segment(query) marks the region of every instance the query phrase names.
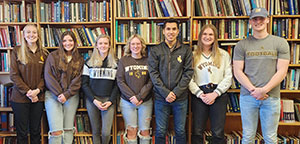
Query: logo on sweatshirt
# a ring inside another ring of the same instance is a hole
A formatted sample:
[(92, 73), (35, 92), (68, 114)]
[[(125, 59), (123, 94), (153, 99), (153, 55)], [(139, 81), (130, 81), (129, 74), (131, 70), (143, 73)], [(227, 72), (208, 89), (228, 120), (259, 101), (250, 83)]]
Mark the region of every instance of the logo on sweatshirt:
[(90, 78), (95, 79), (102, 79), (115, 80), (117, 71), (116, 69), (108, 68), (93, 68), (89, 69), (89, 74)]
[(177, 60), (180, 64), (182, 61), (181, 55), (177, 57)]

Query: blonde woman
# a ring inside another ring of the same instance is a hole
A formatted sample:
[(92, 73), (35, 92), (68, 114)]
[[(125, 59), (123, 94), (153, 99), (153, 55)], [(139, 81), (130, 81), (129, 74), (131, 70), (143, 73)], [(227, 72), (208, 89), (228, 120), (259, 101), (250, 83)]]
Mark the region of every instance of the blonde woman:
[(203, 144), (203, 133), (206, 127), (206, 122), (210, 116), (210, 121), (212, 133), (212, 144), (221, 144), (226, 143), (224, 136), (224, 129), (226, 113), (226, 106), (228, 98), (226, 92), (231, 85), (232, 74), (231, 61), (230, 55), (224, 50), (218, 48), (217, 31), (214, 25), (209, 24), (204, 26), (199, 33), (197, 49), (195, 49), (194, 54), (194, 60), (193, 64), (194, 68), (194, 75), (189, 85), (189, 88), (193, 95), (192, 100), (193, 124), (192, 144)]
[(47, 59), (45, 66), (45, 83), (48, 90), (45, 94), (45, 105), (49, 126), (49, 144), (72, 144), (73, 140), (74, 126), (74, 119), (79, 102), (79, 97), (78, 93), (81, 85), (81, 77), (83, 65), (83, 58), (79, 53), (77, 47), (76, 38), (73, 32), (69, 31), (65, 31), (61, 36), (61, 39), (59, 49), (50, 53)]
[[(97, 37), (95, 46), (92, 54), (90, 59), (88, 59), (84, 65), (84, 68), (82, 78), (82, 88), (86, 98), (86, 104), (89, 117), (92, 129), (93, 137), (93, 143), (98, 144), (109, 144), (111, 137), (111, 130), (113, 122), (114, 109), (114, 105), (115, 101), (119, 94), (118, 88), (116, 83), (117, 61), (115, 57), (114, 51), (111, 47), (110, 38), (108, 35), (101, 35)], [(100, 133), (100, 127), (103, 128)], [(102, 121), (102, 127), (100, 125)], [(100, 139), (100, 134), (101, 136), (102, 139)]]
[(30, 133), (30, 144), (39, 144), (41, 136), (40, 135), (40, 125), (43, 108), (44, 96), (44, 76), (43, 78), (44, 61), (48, 53), (46, 49), (40, 47), (38, 31), (36, 25), (26, 25), (23, 30), (23, 37), (21, 47), (15, 47), (11, 55), (11, 61), (10, 78), (14, 84), (10, 101), (12, 105), (13, 110), (15, 119), (15, 123), (17, 134), (17, 140), (18, 144), (28, 144), (28, 130)]
[(153, 104), (151, 91), (153, 86), (149, 75), (147, 63), (146, 48), (145, 42), (140, 36), (135, 34), (130, 37), (125, 47), (125, 56), (121, 58), (118, 65), (117, 78), (118, 85), (120, 89), (121, 93), (120, 107), (125, 123), (126, 130), (125, 139), (128, 144), (137, 144), (137, 135), (139, 138), (140, 144), (150, 144), (151, 139), (150, 134), (150, 124), (152, 117), (152, 110)]

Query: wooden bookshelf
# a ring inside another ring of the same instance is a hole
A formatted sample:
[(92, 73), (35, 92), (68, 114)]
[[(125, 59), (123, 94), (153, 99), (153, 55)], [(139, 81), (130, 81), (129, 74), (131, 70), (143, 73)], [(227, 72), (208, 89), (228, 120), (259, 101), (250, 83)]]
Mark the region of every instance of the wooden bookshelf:
[[(50, 3), (53, 1), (47, 0), (26, 0), (26, 2), (32, 3), (36, 3), (36, 22), (0, 22), (0, 26), (19, 26), (21, 30), (25, 25), (30, 24), (36, 24), (39, 30), (43, 27), (47, 27), (48, 25), (52, 28), (78, 28), (84, 26), (88, 28), (104, 27), (109, 29), (109, 34), (111, 37), (111, 46), (117, 51), (118, 46), (124, 47), (125, 42), (118, 42), (116, 39), (117, 32), (116, 31), (116, 22), (125, 24), (131, 21), (134, 23), (139, 23), (146, 22), (150, 23), (152, 21), (158, 23), (160, 23), (167, 19), (172, 18), (180, 21), (181, 22), (186, 22), (186, 27), (189, 32), (187, 35), (189, 39), (183, 43), (191, 46), (198, 41), (192, 37), (194, 33), (193, 29), (193, 21), (216, 20), (248, 20), (249, 16), (245, 15), (241, 16), (195, 16), (195, 6), (194, 4), (195, 0), (176, 0), (181, 3), (180, 7), (183, 15), (182, 17), (120, 17), (116, 16), (118, 12), (116, 4), (118, 0), (105, 0), (110, 2), (110, 20), (104, 21), (92, 21), (70, 22), (47, 22), (41, 21), (41, 8), (39, 5), (42, 3)], [(241, 130), (241, 126), (240, 113), (227, 113), (226, 116), (227, 116), (226, 127), (225, 131), (229, 132), (233, 130)], [(286, 134), (296, 134), (300, 133), (300, 122), (288, 123), (279, 122), (279, 133), (285, 134), (286, 130), (292, 132)], [(269, 33), (273, 34), (272, 33), (273, 29), (273, 22), (277, 19), (299, 19), (300, 15), (270, 15), (270, 22), (268, 27)], [(123, 123), (121, 114), (116, 114), (114, 118), (112, 138), (113, 144), (116, 144), (116, 140), (118, 129), (119, 131), (118, 125), (124, 124)], [(189, 100), (189, 114), (187, 117), (187, 127), (188, 143), (191, 143), (192, 121), (191, 103)], [(280, 90), (282, 96), (289, 98), (299, 98), (300, 90)], [(9, 72), (0, 72), (0, 81), (3, 83), (9, 81)], [(219, 43), (226, 43), (237, 42), (243, 39), (239, 38), (234, 39), (218, 39)], [(47, 143), (47, 135), (46, 129), (42, 129), (42, 144)], [(4, 132), (0, 132), (0, 136), (6, 137), (7, 136), (16, 136), (16, 133)], [(93, 49), (93, 46), (82, 46), (78, 48), (84, 51)], [(90, 0), (71, 0), (70, 3), (86, 3)], [(14, 47), (0, 47), (0, 50), (10, 52)], [(0, 112), (12, 112), (12, 110), (9, 106), (9, 108), (0, 108)], [(300, 42), (300, 38), (296, 39), (286, 39), (290, 43), (295, 43)], [(300, 64), (290, 64), (288, 68), (300, 68)], [(238, 93), (241, 91), (238, 89), (230, 89), (227, 93)], [(81, 113), (85, 113), (88, 111), (84, 108), (79, 108), (77, 111)], [(146, 43), (150, 47), (159, 44), (156, 42)], [(75, 136), (92, 136), (92, 134), (75, 134)], [(42, 128), (46, 125), (47, 121), (43, 119), (42, 124)], [(54, 50), (59, 47), (45, 47), (50, 50)], [(9, 2), (16, 2), (20, 3), (23, 0), (12, 0)], [(95, 0), (98, 2), (103, 2), (103, 0)], [(188, 7), (188, 3), (191, 4), (189, 9)], [(1, 0), (0, 4), (3, 3), (5, 2)], [(188, 15), (189, 11), (192, 15)], [(68, 1), (64, 0), (61, 2)], [(7, 2), (9, 0), (4, 0)]]
[(10, 107), (0, 107), (0, 111), (3, 112), (12, 112), (12, 108)]
[(0, 132), (1, 137), (15, 136), (16, 136), (16, 132)]

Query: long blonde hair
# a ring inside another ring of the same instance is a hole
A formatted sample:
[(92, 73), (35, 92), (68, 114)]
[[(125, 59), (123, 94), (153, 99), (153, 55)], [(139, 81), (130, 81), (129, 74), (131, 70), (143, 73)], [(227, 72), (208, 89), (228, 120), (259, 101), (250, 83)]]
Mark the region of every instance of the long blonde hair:
[(211, 28), (214, 34), (214, 41), (211, 47), (212, 51), (212, 56), (214, 64), (219, 68), (220, 67), (221, 55), (218, 46), (218, 35), (217, 30), (215, 26), (211, 24), (206, 24), (208, 25), (203, 26), (198, 36), (198, 40), (197, 47), (194, 52), (194, 67), (201, 58), (201, 56), (203, 52), (203, 44), (201, 40), (203, 35), (203, 33), (206, 29)]
[(26, 40), (24, 35), (28, 27), (34, 27), (37, 31), (37, 33), (38, 37), (36, 42), (37, 48), (38, 49), (39, 49), (42, 54), (43, 55), (47, 56), (49, 52), (45, 48), (41, 47), (40, 48), (40, 43), (41, 43), (40, 39), (36, 25), (32, 24), (30, 24), (26, 25), (23, 29), (23, 35), (21, 41), (21, 46), (16, 50), (17, 52), (17, 60), (21, 62), (22, 64), (26, 65), (28, 62), (30, 58), (28, 55), (29, 55), (29, 51), (28, 44)]
[(97, 47), (97, 44), (100, 38), (107, 38), (109, 41), (109, 45), (108, 62), (108, 67), (115, 68), (117, 67), (117, 62), (113, 48), (111, 48), (110, 36), (106, 35), (99, 35), (96, 40), (95, 46), (94, 46), (92, 55), (91, 56), (87, 63), (88, 66), (93, 67), (101, 67), (103, 63), (102, 59), (101, 58), (101, 54), (100, 56), (99, 51)]
[(124, 52), (126, 56), (131, 56), (130, 44), (131, 42), (134, 38), (138, 38), (140, 41), (142, 46), (141, 55), (144, 57), (148, 56), (146, 54), (146, 45), (145, 41), (140, 35), (136, 34), (135, 34), (131, 36), (130, 37), (127, 42), (124, 48), (125, 48), (125, 52)]

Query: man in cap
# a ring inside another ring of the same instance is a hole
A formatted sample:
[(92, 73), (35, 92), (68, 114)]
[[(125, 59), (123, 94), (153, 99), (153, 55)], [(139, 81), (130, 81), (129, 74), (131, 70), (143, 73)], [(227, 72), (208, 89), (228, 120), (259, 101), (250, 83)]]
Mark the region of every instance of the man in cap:
[(238, 42), (234, 50), (233, 64), (234, 74), (237, 80), (241, 83), (240, 98), (241, 120), (242, 118), (243, 135), (242, 144), (253, 144), (257, 129), (258, 120), (260, 118), (262, 133), (266, 144), (277, 144), (277, 132), (280, 114), (280, 83), (284, 78), (287, 72), (290, 57), (289, 50), (289, 46), (286, 40), (282, 38), (268, 34), (267, 29), (267, 25), (269, 22), (268, 11), (264, 8), (256, 8), (251, 11), (249, 22), (253, 30), (253, 34), (247, 38)]

